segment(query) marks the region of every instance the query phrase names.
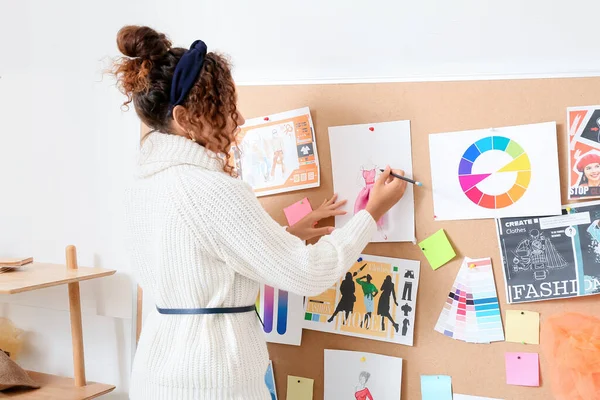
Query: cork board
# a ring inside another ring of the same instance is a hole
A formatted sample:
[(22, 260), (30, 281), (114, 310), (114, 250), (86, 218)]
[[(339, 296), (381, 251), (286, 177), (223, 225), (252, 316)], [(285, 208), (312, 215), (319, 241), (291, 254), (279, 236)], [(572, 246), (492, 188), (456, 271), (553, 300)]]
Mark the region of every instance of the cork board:
[(504, 353), (508, 351), (540, 352), (539, 346), (503, 342), (487, 345), (469, 344), (447, 338), (433, 330), (463, 257), (492, 257), (503, 320), (507, 309), (526, 309), (540, 312), (542, 325), (548, 316), (565, 311), (576, 311), (600, 316), (597, 296), (506, 306), (503, 277), (494, 220), (434, 222), (430, 185), (431, 180), (428, 147), (428, 134), (433, 133), (517, 125), (549, 121), (557, 121), (562, 197), (566, 203), (567, 186), (566, 107), (600, 104), (600, 78), (523, 80), (329, 85), (271, 86), (239, 86), (239, 110), (248, 118), (309, 106), (315, 127), (321, 170), (321, 187), (260, 198), (261, 203), (279, 223), (286, 224), (282, 208), (307, 196), (314, 206), (332, 194), (332, 179), (327, 128), (331, 126), (401, 120), (411, 120), (413, 167), (415, 178), (423, 182), (426, 188), (415, 190), (416, 235), (419, 241), (441, 228), (445, 229), (459, 256), (454, 261), (434, 272), (427, 264), (419, 248), (411, 243), (370, 244), (364, 252), (368, 254), (420, 260), (422, 264), (415, 327), (415, 347), (409, 347), (350, 337), (305, 330), (301, 347), (269, 344), (270, 356), (273, 362), (279, 399), (286, 399), (287, 374), (315, 379), (314, 400), (323, 399), (323, 367), (324, 349), (356, 350), (404, 358), (402, 398), (410, 400), (420, 399), (420, 374), (443, 374), (452, 376), (454, 392), (514, 400), (546, 400), (552, 398), (545, 359), (541, 353), (541, 388), (530, 388), (505, 385)]
[[(283, 208), (307, 196), (314, 206), (333, 193), (327, 129), (329, 126), (402, 120), (411, 120), (413, 168), (415, 178), (423, 182), (426, 187), (415, 190), (416, 240), (421, 240), (441, 228), (445, 229), (457, 252), (457, 258), (435, 272), (428, 266), (419, 248), (411, 243), (376, 243), (368, 245), (363, 253), (375, 255), (420, 260), (422, 264), (415, 327), (415, 346), (409, 347), (364, 339), (304, 330), (301, 347), (269, 344), (270, 357), (273, 362), (278, 398), (286, 399), (288, 374), (315, 379), (314, 400), (323, 400), (323, 369), (324, 349), (364, 351), (403, 358), (402, 400), (420, 400), (420, 374), (451, 375), (454, 392), (512, 400), (547, 400), (553, 398), (547, 378), (547, 361), (540, 353), (541, 388), (530, 388), (505, 385), (504, 353), (512, 351), (540, 352), (539, 346), (503, 342), (486, 345), (465, 343), (447, 338), (433, 330), (438, 317), (464, 256), (475, 258), (492, 257), (497, 288), (504, 322), (506, 309), (523, 309), (541, 312), (541, 325), (550, 315), (567, 311), (582, 312), (600, 317), (600, 310), (596, 304), (600, 297), (593, 296), (507, 306), (504, 291), (504, 284), (494, 220), (434, 222), (432, 197), (429, 189), (431, 181), (428, 147), (428, 134), (434, 133), (517, 125), (550, 121), (557, 121), (562, 197), (564, 204), (567, 200), (568, 154), (565, 128), (567, 107), (600, 104), (600, 78), (523, 80), (322, 85), (272, 86), (238, 86), (240, 111), (246, 118), (250, 118), (303, 107), (310, 107), (315, 128), (321, 169), (321, 187), (260, 198), (262, 205), (282, 225), (286, 224)], [(136, 329), (139, 335), (142, 316), (141, 290), (138, 290), (138, 300)], [(142, 134), (148, 131), (142, 127)]]

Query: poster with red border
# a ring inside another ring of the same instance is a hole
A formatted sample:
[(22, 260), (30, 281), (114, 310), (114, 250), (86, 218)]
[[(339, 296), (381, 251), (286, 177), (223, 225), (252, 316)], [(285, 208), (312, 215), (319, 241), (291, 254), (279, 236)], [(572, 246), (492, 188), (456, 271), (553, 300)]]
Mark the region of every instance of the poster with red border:
[(569, 145), (569, 199), (585, 199), (600, 198), (600, 106), (586, 106), (584, 107), (569, 107), (567, 110), (567, 125)]
[(236, 139), (237, 145), (232, 148), (234, 166), (240, 178), (249, 184), (253, 189), (257, 197), (316, 187), (320, 186), (320, 173), (317, 149), (313, 124), (309, 108), (305, 107), (300, 109), (254, 118), (246, 121)]

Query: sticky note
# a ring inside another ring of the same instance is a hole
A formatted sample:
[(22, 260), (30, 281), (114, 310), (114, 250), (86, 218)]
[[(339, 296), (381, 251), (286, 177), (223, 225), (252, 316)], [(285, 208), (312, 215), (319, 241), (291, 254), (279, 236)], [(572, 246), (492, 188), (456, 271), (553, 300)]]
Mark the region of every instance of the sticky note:
[(539, 385), (539, 357), (537, 353), (505, 353), (506, 375), (506, 383), (512, 385), (538, 387)]
[(293, 376), (288, 376), (287, 385), (287, 400), (313, 400), (313, 389), (314, 381), (311, 379)]
[(501, 400), (503, 399), (498, 399), (485, 397), (468, 395), (458, 394), (454, 394), (453, 396), (453, 400)]
[(450, 376), (436, 375), (421, 375), (421, 390), (422, 400), (452, 400), (452, 389), (451, 378)]
[(508, 310), (506, 313), (506, 341), (511, 342), (530, 344), (539, 344), (540, 328), (540, 318), (539, 313), (531, 311), (519, 310)]
[(440, 229), (439, 231), (419, 243), (420, 247), (434, 271), (444, 265), (454, 258), (456, 254), (443, 229)]
[(309, 201), (307, 198), (305, 198), (287, 207), (283, 210), (290, 227), (294, 225), (308, 214), (313, 211)]

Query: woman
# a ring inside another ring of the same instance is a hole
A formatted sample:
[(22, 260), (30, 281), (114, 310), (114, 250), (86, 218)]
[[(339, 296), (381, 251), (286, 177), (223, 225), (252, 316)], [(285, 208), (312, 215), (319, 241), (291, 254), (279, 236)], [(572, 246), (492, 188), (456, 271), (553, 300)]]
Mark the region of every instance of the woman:
[(390, 313), (390, 296), (392, 296), (394, 301), (394, 305), (399, 306), (396, 299), (395, 288), (390, 275), (387, 275), (381, 287), (381, 295), (378, 302), (377, 314), (381, 316), (381, 325), (382, 331), (386, 331), (385, 322), (385, 318), (388, 318), (391, 322), (396, 332), (399, 330), (399, 326), (393, 319)]
[(347, 272), (344, 279), (341, 283), (340, 288), (341, 298), (332, 316), (329, 318), (327, 322), (331, 323), (339, 312), (343, 311), (345, 315), (344, 318), (343, 324), (346, 324), (348, 322), (349, 314), (353, 312), (354, 304), (356, 300), (355, 291), (355, 286), (351, 272)]
[(364, 326), (365, 329), (369, 329), (369, 322), (372, 316), (372, 313), (374, 309), (374, 297), (377, 295), (378, 291), (375, 285), (371, 282), (373, 277), (369, 274), (365, 275), (367, 276), (358, 277), (357, 282), (361, 287), (363, 291), (365, 308), (366, 312), (364, 317), (364, 321), (360, 323), (361, 329)]
[(581, 178), (578, 185), (580, 187), (596, 187), (600, 186), (600, 155), (593, 153), (589, 153), (579, 159), (576, 165), (576, 169), (581, 173)]
[[(282, 228), (262, 209), (251, 188), (241, 180), (235, 179), (229, 153), (243, 119), (236, 106), (237, 97), (228, 62), (222, 56), (209, 52), (203, 42), (195, 41), (189, 50), (173, 47), (166, 37), (147, 27), (126, 26), (118, 33), (117, 44), (124, 57), (114, 65), (119, 86), (127, 97), (126, 105), (133, 101), (137, 114), (152, 131), (143, 139), (136, 181), (128, 191), (126, 203), (132, 265), (142, 287), (155, 301), (158, 309), (146, 318), (132, 370), (130, 398), (136, 400), (237, 399), (270, 400), (264, 378), (269, 359), (263, 331), (254, 309), (260, 282), (304, 296), (317, 295), (333, 285), (353, 264), (376, 229), (375, 221), (399, 201), (405, 190), (404, 181), (391, 177), (389, 167), (376, 184), (366, 209), (355, 216), (343, 228), (314, 227), (319, 220), (344, 213), (338, 209), (346, 202), (336, 202), (335, 196), (292, 227)], [(306, 246), (303, 241), (321, 235), (327, 235), (314, 245)]]
[(370, 377), (370, 372), (362, 371), (359, 375), (359, 385), (355, 389), (355, 396), (356, 400), (374, 400), (369, 390), (366, 386), (367, 381)]

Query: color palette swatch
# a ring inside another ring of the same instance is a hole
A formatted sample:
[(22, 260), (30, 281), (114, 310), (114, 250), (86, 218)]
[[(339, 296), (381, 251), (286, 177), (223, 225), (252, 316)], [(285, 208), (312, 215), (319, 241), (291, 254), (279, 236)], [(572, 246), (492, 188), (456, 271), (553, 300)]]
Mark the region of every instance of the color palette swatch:
[(498, 341), (504, 341), (504, 335), (497, 293), (494, 279), (491, 258), (477, 259), (472, 259), (465, 257), (456, 279), (435, 327), (436, 331), (454, 339), (472, 343), (488, 343)]
[[(477, 141), (467, 148), (463, 155), (459, 164), (458, 178), (462, 191), (472, 202), (482, 207), (490, 209), (498, 209), (510, 206), (524, 195), (531, 179), (531, 164), (528, 155), (518, 143), (508, 138), (501, 136), (488, 136)], [(482, 173), (473, 173), (473, 166), (478, 158), (483, 154), (490, 151), (498, 151), (509, 155), (513, 159), (498, 170)], [(502, 173), (516, 173), (516, 179), (512, 187), (504, 193), (498, 194), (487, 194), (477, 186), (492, 175)]]

